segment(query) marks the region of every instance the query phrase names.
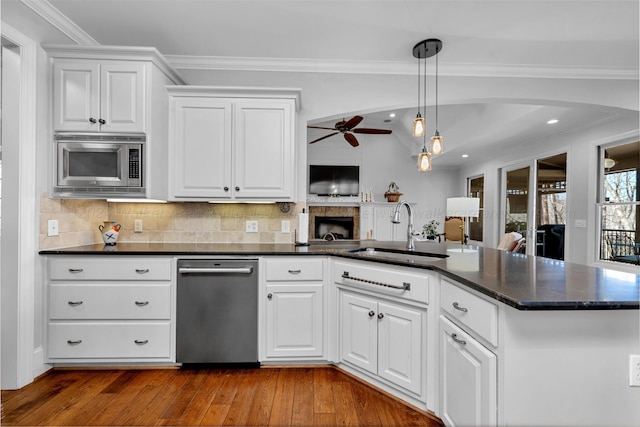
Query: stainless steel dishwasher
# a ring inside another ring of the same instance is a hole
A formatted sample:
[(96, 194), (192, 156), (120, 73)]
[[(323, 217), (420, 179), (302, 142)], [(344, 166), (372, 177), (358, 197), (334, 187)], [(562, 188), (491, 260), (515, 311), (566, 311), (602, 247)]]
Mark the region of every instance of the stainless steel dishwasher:
[(178, 263), (177, 293), (176, 352), (177, 362), (185, 364), (258, 364), (258, 324), (257, 307), (258, 291), (258, 261), (254, 259), (180, 259)]

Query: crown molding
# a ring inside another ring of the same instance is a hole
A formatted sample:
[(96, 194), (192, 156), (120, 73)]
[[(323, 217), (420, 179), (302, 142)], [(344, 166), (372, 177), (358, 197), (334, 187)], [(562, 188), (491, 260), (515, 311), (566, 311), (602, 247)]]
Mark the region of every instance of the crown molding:
[(24, 5), (33, 11), (49, 23), (76, 43), (80, 45), (91, 46), (96, 46), (100, 44), (88, 34), (46, 0), (20, 0)]
[[(221, 57), (166, 55), (167, 59), (175, 69), (192, 70), (233, 71), (258, 71), (308, 73), (384, 74), (393, 75), (415, 75), (415, 66), (414, 62), (326, 60), (283, 58)], [(535, 78), (598, 79), (621, 80), (638, 80), (638, 67), (589, 67), (567, 66), (546, 66), (523, 64), (510, 65), (500, 64), (454, 63), (440, 63), (439, 75), (473, 77), (502, 77)]]

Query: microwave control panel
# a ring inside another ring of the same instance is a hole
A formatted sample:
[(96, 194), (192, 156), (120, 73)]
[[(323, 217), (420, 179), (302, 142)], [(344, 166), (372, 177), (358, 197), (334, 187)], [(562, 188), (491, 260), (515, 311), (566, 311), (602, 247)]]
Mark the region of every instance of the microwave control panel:
[(140, 148), (129, 148), (129, 180), (140, 180)]

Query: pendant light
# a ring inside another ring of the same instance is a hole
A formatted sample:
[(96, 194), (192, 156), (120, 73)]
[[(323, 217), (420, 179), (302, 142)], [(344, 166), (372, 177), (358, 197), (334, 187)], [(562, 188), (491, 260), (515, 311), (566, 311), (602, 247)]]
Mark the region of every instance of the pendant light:
[(441, 48), (441, 45), (436, 47), (436, 85), (435, 92), (436, 90), (435, 103), (435, 132), (430, 141), (430, 150), (433, 155), (438, 155), (442, 154), (443, 150), (443, 139), (440, 135), (438, 131), (438, 58), (437, 54)]
[[(420, 57), (418, 57), (418, 98), (417, 107), (418, 111), (416, 117), (413, 121), (413, 128), (412, 133), (414, 137), (421, 137), (425, 134), (426, 130), (425, 121), (424, 117), (420, 114), (420, 81), (421, 77), (420, 70)], [(426, 68), (425, 70), (425, 76), (426, 74)], [(425, 101), (426, 104), (426, 98)]]
[[(413, 56), (418, 58), (418, 105), (420, 102), (420, 59), (425, 59), (424, 74), (424, 116), (426, 116), (426, 59), (437, 54), (441, 50), (442, 42), (438, 39), (426, 39), (416, 44), (413, 49)], [(425, 130), (424, 119), (418, 110), (418, 115), (414, 121), (413, 134), (415, 136), (423, 136), (423, 148), (418, 157), (418, 170), (422, 172), (431, 170), (431, 158), (432, 154), (426, 147), (426, 132), (416, 135), (416, 122), (421, 119), (422, 121), (422, 129)]]

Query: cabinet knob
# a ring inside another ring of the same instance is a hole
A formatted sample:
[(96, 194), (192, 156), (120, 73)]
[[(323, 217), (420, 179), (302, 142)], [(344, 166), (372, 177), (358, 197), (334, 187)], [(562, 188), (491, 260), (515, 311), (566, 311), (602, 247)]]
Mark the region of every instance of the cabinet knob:
[(227, 186), (225, 186), (224, 189), (225, 192), (229, 191), (229, 187)]
[(240, 191), (240, 189), (237, 185), (235, 188), (235, 191)]
[(381, 319), (385, 316), (384, 315), (383, 313), (379, 313), (377, 317), (379, 318), (377, 319)]
[(464, 312), (468, 312), (468, 309), (464, 307), (459, 306), (458, 302), (453, 302), (453, 307), (457, 310)]
[(147, 339), (145, 340), (134, 340), (135, 344), (142, 345), (146, 344), (150, 341)]
[(466, 341), (458, 339), (457, 336), (457, 334), (453, 333), (452, 335), (451, 333), (451, 338), (457, 343), (461, 345), (466, 345)]
[(149, 303), (149, 301), (135, 301), (135, 305), (143, 307), (141, 306), (147, 306)]
[(77, 345), (83, 342), (81, 341), (83, 340), (67, 340), (67, 343), (70, 345)]
[(96, 124), (95, 123), (97, 122), (96, 119), (92, 118), (89, 118), (89, 122), (92, 123)]
[(272, 293), (269, 293), (267, 296), (268, 299), (271, 300), (273, 296)]
[(370, 311), (368, 314), (370, 318), (371, 317), (375, 316), (375, 312), (374, 311)]
[(68, 301), (68, 305), (73, 306), (78, 306), (83, 304), (83, 301)]
[(102, 125), (106, 124), (106, 121), (103, 119), (99, 119), (98, 122)]

